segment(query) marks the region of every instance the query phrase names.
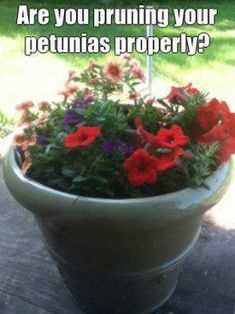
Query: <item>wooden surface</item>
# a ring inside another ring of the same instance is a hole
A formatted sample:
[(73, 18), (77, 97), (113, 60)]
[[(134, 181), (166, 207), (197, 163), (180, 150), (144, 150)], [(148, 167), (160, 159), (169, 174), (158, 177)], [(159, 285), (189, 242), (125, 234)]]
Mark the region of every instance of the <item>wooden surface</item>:
[[(0, 314), (82, 314), (76, 303), (66, 289), (54, 264), (46, 251), (40, 238), (40, 234), (36, 224), (31, 214), (16, 203), (8, 193), (0, 173)], [(176, 292), (165, 306), (157, 314), (235, 314), (235, 230), (227, 230), (206, 222), (199, 241), (185, 263)]]

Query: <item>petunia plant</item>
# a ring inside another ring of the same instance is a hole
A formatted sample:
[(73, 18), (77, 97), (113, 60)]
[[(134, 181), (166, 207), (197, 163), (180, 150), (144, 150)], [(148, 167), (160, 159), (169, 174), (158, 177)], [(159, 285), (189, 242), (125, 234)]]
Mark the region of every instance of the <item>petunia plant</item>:
[(16, 157), (24, 175), (52, 188), (82, 196), (110, 198), (126, 198), (145, 197), (173, 192), (188, 187), (206, 186), (205, 180), (211, 175), (221, 163), (227, 162), (235, 151), (235, 113), (231, 113), (227, 103), (216, 99), (208, 99), (208, 95), (189, 85), (182, 87), (173, 87), (165, 98), (157, 99), (147, 95), (144, 83), (145, 78), (138, 62), (129, 55), (124, 55), (122, 60), (102, 66), (90, 61), (87, 68), (78, 75), (71, 70), (63, 91), (61, 101), (57, 103), (40, 102), (37, 106), (29, 100), (17, 106), (22, 113), (19, 125), (20, 130), (14, 139)]

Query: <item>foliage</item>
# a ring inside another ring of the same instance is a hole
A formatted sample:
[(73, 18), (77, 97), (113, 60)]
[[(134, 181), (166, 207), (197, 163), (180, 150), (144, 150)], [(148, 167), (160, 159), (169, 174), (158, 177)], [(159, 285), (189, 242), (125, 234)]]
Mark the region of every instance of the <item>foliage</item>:
[(13, 120), (9, 119), (4, 113), (0, 111), (0, 138), (3, 138), (9, 134), (12, 130)]
[(209, 145), (203, 143), (198, 145), (192, 145), (190, 152), (191, 156), (192, 154), (192, 158), (190, 161), (186, 159), (182, 164), (182, 173), (186, 176), (188, 184), (193, 187), (203, 186), (207, 187), (205, 183), (206, 178), (211, 175), (211, 171), (216, 169), (216, 163), (214, 157), (219, 148), (217, 143)]
[(206, 96), (190, 84), (183, 87), (173, 87), (169, 95), (162, 99), (154, 99), (143, 93), (144, 74), (138, 62), (127, 54), (120, 62), (111, 62), (103, 67), (91, 61), (86, 69), (77, 76), (72, 70), (61, 94), (64, 98), (58, 103), (41, 102), (35, 106), (30, 100), (16, 107), (23, 112), (19, 125), (22, 131), (13, 138), (17, 153), (21, 160), (23, 173), (35, 180), (56, 189), (79, 195), (109, 198), (126, 198), (143, 197), (168, 193), (188, 187), (206, 186), (206, 180), (222, 162), (226, 162), (235, 151), (234, 114), (230, 112), (226, 103), (214, 99), (207, 101)]

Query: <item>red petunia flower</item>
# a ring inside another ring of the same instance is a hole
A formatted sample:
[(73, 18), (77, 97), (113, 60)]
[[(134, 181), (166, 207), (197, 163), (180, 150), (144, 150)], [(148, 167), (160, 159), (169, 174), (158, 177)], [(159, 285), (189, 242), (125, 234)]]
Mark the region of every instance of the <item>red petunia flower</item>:
[(192, 94), (196, 96), (200, 96), (201, 94), (199, 90), (197, 88), (193, 87), (192, 88), (192, 83), (189, 83), (187, 86), (183, 87), (182, 87), (188, 94), (192, 95)]
[(145, 142), (152, 144), (153, 146), (157, 146), (156, 136), (148, 132), (144, 129), (142, 120), (139, 118), (135, 118), (135, 123), (137, 128), (139, 132), (139, 133), (144, 141)]
[(156, 135), (154, 135), (144, 130), (142, 120), (139, 118), (135, 118), (135, 123), (137, 127), (140, 134), (144, 140), (146, 142), (151, 144), (152, 146), (157, 147), (169, 148), (171, 149), (179, 146), (180, 147), (186, 146), (189, 140), (188, 136), (184, 135), (183, 131), (182, 130), (180, 126), (174, 125), (171, 129), (161, 128), (160, 129)]
[(132, 186), (140, 186), (146, 184), (151, 184), (156, 183), (157, 179), (158, 161), (159, 160), (155, 157), (150, 156), (146, 151), (142, 149), (139, 149), (134, 152), (132, 156), (125, 160), (124, 164), (124, 168), (128, 171), (128, 180)]
[(197, 120), (200, 126), (204, 131), (208, 131), (217, 124), (220, 116), (220, 102), (215, 98), (214, 98), (205, 106), (201, 106), (197, 108), (197, 114), (198, 112)]
[(209, 143), (209, 144), (214, 143), (218, 143), (219, 145), (219, 149), (217, 153), (217, 161), (218, 163), (225, 162), (229, 160), (232, 154), (235, 154), (235, 140), (226, 130), (225, 126), (221, 125), (216, 125), (207, 133), (202, 136), (202, 142)]
[(188, 97), (188, 95), (195, 94), (193, 95), (200, 96), (200, 94), (201, 94), (199, 90), (193, 87), (192, 88), (192, 83), (189, 83), (189, 84), (183, 87), (172, 87), (170, 93), (164, 98), (174, 103), (179, 103), (187, 101)]
[(181, 147), (186, 146), (189, 140), (188, 136), (184, 135), (183, 131), (182, 130), (180, 126), (175, 125), (170, 128), (172, 129), (160, 128), (160, 129), (156, 136), (156, 144), (157, 142), (160, 147), (168, 148), (172, 148), (171, 149), (179, 146)]
[(79, 127), (75, 133), (67, 135), (65, 139), (65, 145), (67, 148), (86, 147), (90, 146), (94, 141), (95, 139), (101, 135), (101, 131), (99, 127), (90, 127), (82, 126), (84, 127)]
[(221, 112), (221, 119), (223, 123), (226, 122), (226, 119), (229, 118), (230, 114), (231, 114), (230, 109), (227, 103), (228, 102), (222, 101), (220, 102)]
[(176, 147), (169, 152), (170, 153), (164, 153), (159, 159), (158, 171), (165, 171), (171, 168), (176, 166), (179, 159), (179, 157), (183, 156), (187, 158), (191, 158), (192, 156), (186, 153), (183, 149), (179, 147)]
[(220, 119), (224, 120), (229, 113), (229, 109), (227, 104), (224, 102), (220, 102), (215, 98), (214, 98), (205, 106), (201, 106), (197, 108), (197, 114), (198, 112), (197, 120), (200, 126), (204, 132), (206, 132), (213, 128), (219, 121)]
[(164, 98), (172, 102), (176, 102), (176, 101), (179, 96), (180, 98), (182, 94), (182, 90), (179, 88), (173, 86), (172, 88), (171, 86), (171, 90), (170, 93)]
[(235, 139), (235, 113), (227, 113), (225, 117), (224, 115), (223, 121), (223, 125), (224, 125), (227, 132)]

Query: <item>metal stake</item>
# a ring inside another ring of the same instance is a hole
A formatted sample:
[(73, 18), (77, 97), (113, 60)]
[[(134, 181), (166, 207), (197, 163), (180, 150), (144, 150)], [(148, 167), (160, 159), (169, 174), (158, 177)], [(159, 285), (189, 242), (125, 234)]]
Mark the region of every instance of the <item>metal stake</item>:
[[(147, 53), (147, 58), (146, 62), (147, 68), (147, 81), (148, 89), (151, 96), (152, 94), (152, 89), (153, 71), (153, 56), (149, 56)], [(153, 34), (153, 25), (147, 25), (146, 28), (146, 35), (147, 37), (151, 36), (152, 38)], [(147, 9), (153, 8), (152, 6), (148, 6)]]

